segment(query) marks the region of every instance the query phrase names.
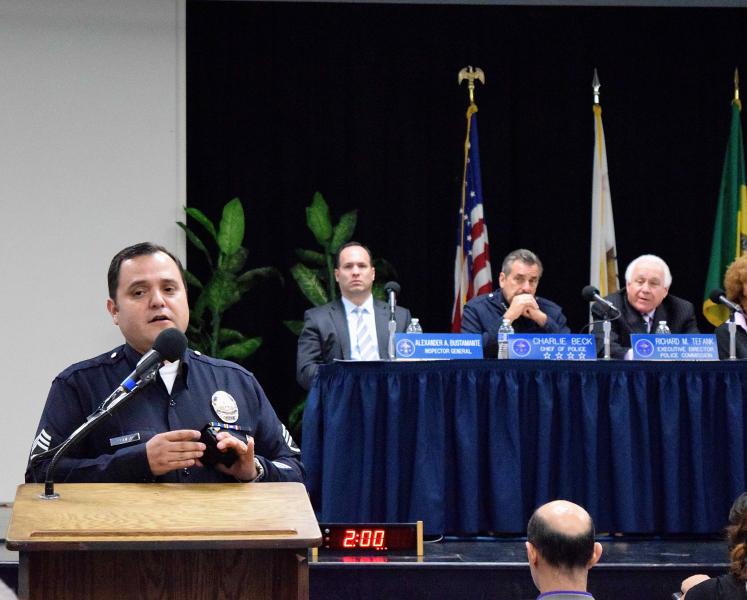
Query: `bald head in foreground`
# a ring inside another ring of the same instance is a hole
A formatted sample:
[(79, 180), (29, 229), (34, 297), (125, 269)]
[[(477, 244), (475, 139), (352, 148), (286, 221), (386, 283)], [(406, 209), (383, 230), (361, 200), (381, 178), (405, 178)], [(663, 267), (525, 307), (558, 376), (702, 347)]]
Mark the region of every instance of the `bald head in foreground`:
[(556, 500), (539, 507), (534, 513), (528, 522), (526, 549), (532, 578), (543, 599), (550, 598), (554, 600), (588, 600), (593, 597), (586, 591), (588, 570), (598, 562), (602, 553), (602, 546), (594, 540), (594, 524), (589, 514), (580, 506), (564, 500)]

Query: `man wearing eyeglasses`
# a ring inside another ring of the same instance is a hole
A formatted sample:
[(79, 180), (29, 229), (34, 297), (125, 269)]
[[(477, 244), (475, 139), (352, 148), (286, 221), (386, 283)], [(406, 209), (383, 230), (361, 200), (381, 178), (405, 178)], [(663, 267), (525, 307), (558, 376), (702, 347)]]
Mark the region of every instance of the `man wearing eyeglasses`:
[[(669, 294), (672, 278), (670, 270), (665, 261), (658, 256), (647, 254), (634, 259), (628, 266), (625, 273), (626, 287), (605, 297), (620, 311), (620, 317), (611, 321), (610, 354), (612, 358), (621, 359), (632, 358), (630, 335), (636, 333), (655, 333), (659, 322), (666, 321), (671, 333), (698, 333), (694, 307), (690, 302)], [(593, 329), (597, 342), (597, 352), (600, 357), (604, 354), (602, 321), (604, 317), (605, 308), (596, 304), (591, 308), (595, 323)]]
[(464, 306), (461, 331), (465, 333), (483, 333), (483, 346), (486, 357), (495, 357), (497, 353), (497, 334), (503, 319), (508, 319), (511, 323), (515, 333), (570, 333), (567, 322), (560, 306), (549, 300), (535, 295), (543, 270), (542, 263), (536, 254), (526, 249), (518, 249), (510, 253), (504, 258), (499, 279), (499, 289), (489, 294), (483, 294), (472, 299)]

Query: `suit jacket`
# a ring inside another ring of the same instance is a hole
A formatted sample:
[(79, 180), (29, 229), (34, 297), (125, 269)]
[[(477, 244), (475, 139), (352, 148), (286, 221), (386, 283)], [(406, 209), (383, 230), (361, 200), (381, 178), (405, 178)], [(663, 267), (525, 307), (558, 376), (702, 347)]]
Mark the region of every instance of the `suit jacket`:
[[(719, 358), (723, 360), (729, 358), (729, 343), (728, 322), (726, 322), (716, 328), (715, 332), (718, 346)], [(736, 330), (736, 357), (739, 359), (747, 359), (747, 332), (741, 327), (737, 325)]]
[[(296, 377), (299, 384), (305, 389), (309, 390), (320, 364), (329, 363), (336, 359), (350, 360), (351, 356), (350, 339), (344, 305), (340, 299), (327, 304), (309, 309), (304, 313), (304, 326), (298, 340)], [(387, 303), (374, 299), (374, 316), (380, 357), (387, 357), (388, 347), (388, 329), (389, 309)], [(411, 318), (410, 311), (403, 307), (397, 306), (395, 310), (396, 332), (405, 332)]]
[[(624, 288), (607, 296), (606, 299), (621, 311), (620, 317), (611, 321), (610, 346), (610, 354), (612, 358), (623, 359), (626, 353), (631, 347), (630, 335), (634, 333), (648, 333), (646, 324), (641, 313), (628, 303), (626, 288)], [(656, 309), (654, 313), (654, 331), (659, 321), (666, 321), (672, 333), (698, 333), (694, 307), (690, 302), (669, 294)], [(601, 358), (604, 354), (604, 339), (602, 323), (596, 322), (604, 319), (606, 309), (597, 302), (592, 307), (592, 314), (595, 322), (592, 331), (596, 337), (597, 355)]]
[[(497, 357), (497, 334), (504, 315), (508, 307), (500, 290), (475, 297), (465, 304), (463, 311), (461, 329), (462, 333), (481, 333), (483, 338), (483, 345), (485, 357)], [(535, 321), (522, 316), (515, 320), (512, 325), (516, 333), (570, 333), (566, 318), (563, 314), (560, 306), (547, 299), (537, 296), (535, 298), (539, 307), (547, 316), (547, 320), (544, 326), (540, 327)]]

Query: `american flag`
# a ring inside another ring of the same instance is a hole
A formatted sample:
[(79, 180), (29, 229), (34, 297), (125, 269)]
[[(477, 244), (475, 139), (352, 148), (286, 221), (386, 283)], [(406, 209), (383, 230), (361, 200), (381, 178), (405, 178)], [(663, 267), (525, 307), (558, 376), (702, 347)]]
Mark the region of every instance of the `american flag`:
[(455, 294), (452, 315), (452, 332), (459, 332), (461, 328), (462, 311), (464, 304), (474, 296), (492, 291), (492, 277), (489, 259), (489, 249), (487, 228), (483, 214), (482, 193), (476, 112), (478, 107), (472, 102), (467, 111), (467, 133), (465, 141), (465, 158), (461, 200), (458, 222), (454, 279)]

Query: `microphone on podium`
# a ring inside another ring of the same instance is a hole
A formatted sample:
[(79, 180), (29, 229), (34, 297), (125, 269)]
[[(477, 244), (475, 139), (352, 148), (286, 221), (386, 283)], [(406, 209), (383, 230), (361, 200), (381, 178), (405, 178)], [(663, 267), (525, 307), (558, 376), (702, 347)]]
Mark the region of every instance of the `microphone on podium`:
[(110, 398), (131, 392), (145, 379), (145, 375), (161, 366), (164, 361), (173, 362), (180, 359), (187, 347), (187, 338), (180, 330), (170, 327), (162, 331), (156, 338), (151, 349), (142, 356), (134, 369), (113, 393)]

